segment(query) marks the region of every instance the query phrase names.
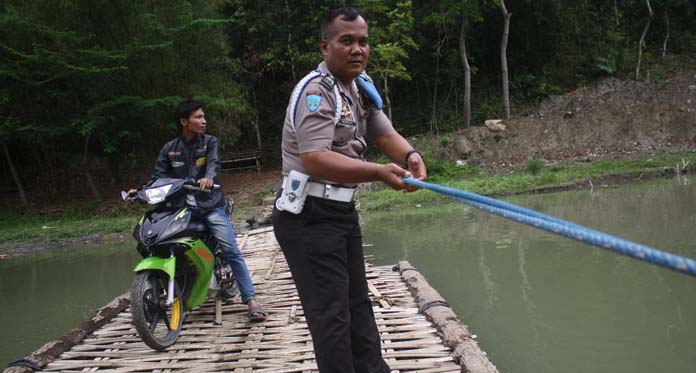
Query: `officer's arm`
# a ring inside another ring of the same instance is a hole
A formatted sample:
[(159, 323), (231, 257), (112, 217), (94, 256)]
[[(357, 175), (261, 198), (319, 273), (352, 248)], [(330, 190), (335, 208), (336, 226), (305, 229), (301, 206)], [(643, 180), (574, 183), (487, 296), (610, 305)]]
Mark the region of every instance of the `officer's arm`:
[[(404, 137), (395, 131), (391, 131), (374, 139), (375, 145), (390, 159), (394, 162), (400, 164), (406, 164), (413, 177), (420, 180), (424, 180), (427, 176), (426, 167), (422, 158), (419, 153), (414, 152), (410, 154), (409, 153), (413, 148)], [(405, 158), (408, 153), (408, 159)]]
[(329, 151), (321, 151), (302, 153), (300, 156), (304, 168), (311, 176), (341, 184), (352, 184), (364, 182), (380, 181), (384, 182), (393, 188), (399, 190), (407, 188), (407, 185), (400, 178), (411, 176), (409, 172), (405, 170), (393, 163), (384, 165), (351, 158), (336, 152), (328, 150)]

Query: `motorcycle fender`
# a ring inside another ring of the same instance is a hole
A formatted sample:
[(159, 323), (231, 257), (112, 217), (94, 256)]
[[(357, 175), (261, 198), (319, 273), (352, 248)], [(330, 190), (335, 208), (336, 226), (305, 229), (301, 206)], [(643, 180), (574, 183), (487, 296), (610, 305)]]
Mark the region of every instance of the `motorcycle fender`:
[(133, 270), (135, 272), (139, 272), (145, 270), (160, 270), (166, 273), (170, 278), (174, 278), (176, 265), (176, 257), (163, 258), (155, 256), (151, 256), (143, 259), (137, 264)]

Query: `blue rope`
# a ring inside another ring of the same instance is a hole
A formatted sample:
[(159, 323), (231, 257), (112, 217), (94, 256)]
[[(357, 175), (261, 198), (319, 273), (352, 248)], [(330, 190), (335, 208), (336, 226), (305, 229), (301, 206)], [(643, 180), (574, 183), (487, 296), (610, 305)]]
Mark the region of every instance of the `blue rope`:
[(411, 178), (403, 178), (405, 183), (434, 191), (453, 199), (491, 213), (553, 233), (615, 252), (624, 255), (696, 277), (696, 261), (688, 258), (658, 250), (611, 235), (585, 227), (512, 204), (473, 193), (459, 190), (425, 182)]

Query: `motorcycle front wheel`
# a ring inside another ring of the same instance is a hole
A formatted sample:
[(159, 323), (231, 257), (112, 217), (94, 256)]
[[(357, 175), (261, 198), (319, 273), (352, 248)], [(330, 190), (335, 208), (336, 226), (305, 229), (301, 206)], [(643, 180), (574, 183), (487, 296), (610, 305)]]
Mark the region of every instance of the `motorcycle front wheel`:
[(152, 270), (146, 270), (136, 274), (131, 290), (131, 311), (133, 323), (141, 339), (150, 347), (155, 350), (162, 351), (175, 343), (181, 331), (184, 315), (184, 306), (179, 286), (175, 281), (174, 292), (174, 301), (172, 305), (166, 305), (167, 297), (168, 277), (164, 272)]

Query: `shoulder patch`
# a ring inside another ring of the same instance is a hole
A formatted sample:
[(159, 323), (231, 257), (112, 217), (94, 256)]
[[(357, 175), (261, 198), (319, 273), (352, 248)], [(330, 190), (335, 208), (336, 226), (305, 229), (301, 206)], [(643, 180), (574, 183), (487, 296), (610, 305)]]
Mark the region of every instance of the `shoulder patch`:
[(313, 91), (308, 91), (306, 94), (306, 100), (308, 109), (312, 112), (316, 111), (319, 106), (321, 102), (322, 97), (320, 91), (312, 90)]
[(295, 123), (296, 111), (301, 99), (301, 95), (303, 91), (310, 82), (311, 81), (316, 78), (322, 76), (321, 71), (316, 70), (309, 73), (299, 81), (294, 88), (291, 95), (290, 99), (290, 103), (287, 108), (286, 113), (286, 117), (290, 118), (290, 122), (293, 129), (295, 129)]

